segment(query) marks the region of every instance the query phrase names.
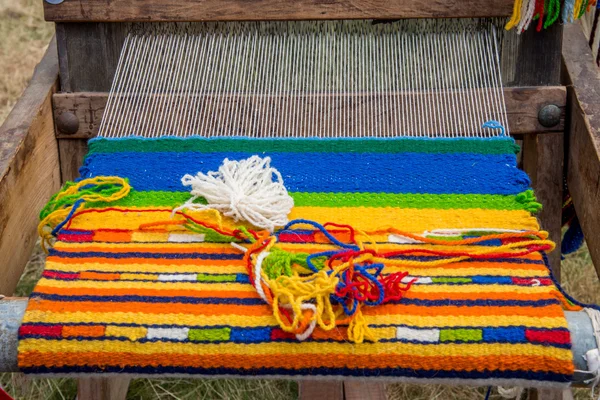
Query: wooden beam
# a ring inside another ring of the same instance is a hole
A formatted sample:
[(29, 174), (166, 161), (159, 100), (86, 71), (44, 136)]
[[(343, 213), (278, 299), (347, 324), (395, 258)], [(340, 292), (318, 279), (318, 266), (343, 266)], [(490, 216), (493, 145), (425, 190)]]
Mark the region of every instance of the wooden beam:
[(37, 238), (36, 231), (38, 220), (38, 213), (48, 200), (60, 187), (59, 158), (54, 129), (51, 96), (57, 90), (58, 67), (55, 39), (50, 44), (44, 57), (36, 68), (32, 80), (0, 129), (0, 276), (0, 294), (12, 294), (27, 262)]
[(596, 65), (586, 38), (578, 24), (573, 24), (565, 27), (563, 58), (570, 88), (569, 93), (570, 120), (568, 124), (568, 158), (567, 181), (577, 214), (582, 227), (595, 268), (600, 276), (600, 73)]
[(169, 21), (229, 21), (252, 20), (300, 20), (367, 19), (436, 18), (445, 18), (508, 17), (512, 11), (514, 0), (459, 0), (443, 1), (409, 0), (399, 1), (377, 0), (212, 0), (65, 0), (59, 4), (43, 3), (46, 21), (63, 22), (134, 22)]
[[(531, 133), (560, 132), (564, 130), (564, 112), (566, 101), (566, 89), (562, 87), (513, 87), (504, 90), (508, 114), (509, 127), (512, 134), (519, 135)], [(83, 93), (58, 93), (53, 96), (55, 119), (58, 123), (56, 132), (59, 138), (70, 139), (84, 139), (96, 137), (100, 123), (107, 101), (107, 93)], [(313, 96), (315, 104), (335, 104), (334, 110), (347, 107), (353, 109), (341, 115), (356, 115), (356, 108), (360, 108), (359, 113), (369, 113), (376, 96), (365, 94), (352, 96), (352, 101), (339, 101), (329, 99), (327, 102), (318, 100), (318, 96)], [(202, 102), (197, 103), (199, 107), (210, 109), (210, 113), (219, 113), (219, 106), (224, 111), (230, 110), (229, 106), (230, 102), (239, 102), (246, 98), (241, 96), (231, 96), (223, 101), (223, 97), (209, 96), (202, 96)], [(545, 106), (550, 104), (557, 105), (563, 113), (559, 123), (552, 127), (545, 127), (540, 124), (538, 118), (539, 111)], [(390, 109), (384, 112), (381, 117), (382, 121), (393, 124), (395, 119), (385, 117), (394, 113), (394, 104), (401, 105), (411, 101), (415, 101), (417, 96), (429, 96), (433, 94), (402, 94), (400, 101), (389, 101)], [(60, 122), (66, 118), (65, 113), (72, 113), (78, 122), (79, 129), (73, 134), (66, 134)], [(259, 115), (261, 111), (267, 113), (269, 108), (265, 107), (258, 110), (246, 109), (246, 113), (254, 116)], [(352, 121), (341, 121), (342, 124), (348, 123), (350, 129), (358, 130), (356, 124)], [(271, 132), (277, 131), (278, 127), (265, 127), (264, 131)], [(285, 103), (277, 101), (273, 96), (271, 103), (279, 105)], [(271, 118), (259, 118), (262, 124)], [(241, 126), (233, 129), (241, 131), (247, 127)], [(248, 101), (248, 105), (256, 104), (256, 101)], [(293, 112), (292, 109), (281, 112)], [(179, 107), (172, 107), (175, 111)], [(184, 101), (192, 101), (191, 98)], [(324, 113), (329, 112), (325, 108)], [(446, 96), (437, 96), (441, 98)]]

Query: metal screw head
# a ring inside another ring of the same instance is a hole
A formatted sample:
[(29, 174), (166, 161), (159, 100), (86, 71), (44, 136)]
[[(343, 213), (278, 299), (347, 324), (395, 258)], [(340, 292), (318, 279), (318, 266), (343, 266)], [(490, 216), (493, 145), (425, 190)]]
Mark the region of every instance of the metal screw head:
[(79, 129), (79, 120), (75, 114), (71, 112), (64, 112), (58, 116), (56, 120), (56, 125), (59, 131), (64, 134), (71, 135), (76, 133)]
[(546, 128), (550, 128), (556, 126), (560, 123), (562, 113), (560, 108), (557, 106), (552, 104), (544, 106), (539, 112), (538, 117), (539, 123)]

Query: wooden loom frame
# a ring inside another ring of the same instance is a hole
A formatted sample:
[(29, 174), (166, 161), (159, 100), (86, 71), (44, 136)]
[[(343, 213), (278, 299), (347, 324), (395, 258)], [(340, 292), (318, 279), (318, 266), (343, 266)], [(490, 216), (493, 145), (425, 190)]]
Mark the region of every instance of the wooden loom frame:
[[(451, 17), (509, 16), (514, 0), (456, 0), (452, 1), (398, 0), (254, 0), (243, 2), (236, 0), (66, 0), (57, 6), (44, 2), (46, 20), (56, 21), (56, 36), (38, 67), (30, 84), (0, 129), (0, 270), (5, 278), (0, 283), (0, 293), (12, 294), (36, 241), (37, 213), (63, 183), (76, 177), (78, 168), (87, 149), (86, 140), (96, 134), (127, 27), (125, 22), (141, 21), (271, 20), (338, 19), (354, 18), (375, 19)], [(596, 269), (600, 273), (600, 79), (579, 25), (564, 27), (556, 25), (538, 34), (532, 29), (520, 36), (508, 33), (502, 45), (515, 51), (505, 51), (502, 66), (510, 127), (515, 137), (523, 140), (522, 168), (531, 176), (535, 191), (544, 208), (539, 217), (552, 239), (560, 245), (563, 176), (565, 172)], [(332, 384), (302, 383), (301, 398), (329, 396), (336, 399), (385, 398), (382, 385), (356, 382)], [(127, 378), (80, 378), (79, 399), (122, 399), (129, 383)], [(560, 123), (548, 128), (538, 122), (538, 112), (548, 104), (558, 105), (563, 113)], [(67, 113), (73, 114), (78, 122), (76, 133), (66, 134), (61, 117)], [(551, 254), (552, 270), (560, 278), (560, 253)], [(561, 69), (561, 53), (563, 34), (565, 42), (564, 63)], [(556, 394), (540, 394), (539, 398), (561, 398)]]

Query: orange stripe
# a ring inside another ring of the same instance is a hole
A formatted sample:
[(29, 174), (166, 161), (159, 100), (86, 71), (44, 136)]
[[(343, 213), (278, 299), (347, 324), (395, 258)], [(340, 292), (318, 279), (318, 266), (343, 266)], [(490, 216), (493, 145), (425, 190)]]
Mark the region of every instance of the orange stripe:
[[(200, 290), (166, 289), (161, 289), (158, 284), (156, 289), (112, 288), (81, 288), (77, 287), (65, 288), (58, 288), (41, 284), (36, 287), (36, 292), (47, 294), (57, 294), (71, 296), (91, 295), (100, 296), (121, 296), (126, 295), (149, 296), (158, 296), (208, 298), (259, 298), (258, 294), (254, 292), (234, 291), (228, 291), (220, 290), (216, 291)], [(505, 293), (485, 292), (467, 293), (430, 292), (426, 293), (409, 290), (404, 294), (404, 298), (410, 299), (433, 300), (511, 300), (533, 301), (538, 300), (554, 299), (552, 292), (544, 293), (521, 293), (517, 291)]]
[(62, 326), (62, 337), (75, 337), (79, 336), (94, 337), (101, 337), (105, 335), (105, 326), (95, 325), (97, 326)]
[(64, 264), (100, 263), (116, 265), (131, 264), (142, 264), (165, 265), (185, 265), (204, 264), (212, 266), (230, 266), (234, 265), (236, 266), (245, 265), (243, 260), (213, 260), (182, 259), (176, 258), (171, 259), (151, 258), (106, 258), (94, 257), (78, 258), (74, 257), (72, 258), (56, 256), (51, 256), (47, 257), (47, 261), (57, 262)]
[(106, 289), (94, 288), (80, 288), (76, 287), (70, 288), (62, 288), (48, 287), (43, 285), (39, 285), (35, 288), (37, 293), (52, 294), (57, 294), (71, 296), (89, 295), (102, 296), (118, 296), (127, 295), (150, 296), (166, 296), (173, 297), (177, 296), (203, 298), (260, 298), (256, 292), (230, 291), (220, 290), (216, 291), (200, 290), (155, 289), (110, 288)]
[(182, 314), (214, 316), (219, 315), (233, 315), (266, 316), (273, 315), (270, 307), (266, 305), (246, 306), (248, 305), (196, 304), (171, 303), (116, 302), (93, 302), (83, 301), (65, 302), (35, 299), (31, 299), (28, 306), (29, 311), (35, 310), (62, 313), (75, 312), (89, 312), (93, 313), (114, 312), (127, 312), (149, 314), (170, 314), (174, 312)]
[(119, 280), (120, 278), (120, 274), (118, 273), (99, 273), (95, 272), (83, 271), (84, 272), (80, 272), (80, 278), (78, 279), (85, 280), (101, 280), (110, 281)]
[[(85, 301), (65, 302), (35, 299), (31, 299), (27, 310), (36, 310), (63, 313), (80, 311), (81, 312), (132, 312), (150, 314), (170, 314), (174, 310), (182, 314), (215, 316), (213, 315), (238, 315), (267, 316), (272, 314), (270, 307), (262, 304), (253, 306), (243, 305), (197, 304), (169, 303), (117, 302), (89, 302)], [(563, 317), (564, 313), (561, 307), (557, 305), (538, 307), (508, 307), (474, 306), (470, 307), (458, 306), (443, 306), (437, 307), (406, 305), (393, 305), (389, 304), (375, 307), (364, 307), (363, 315), (414, 315), (461, 316), (486, 316), (495, 315), (502, 316)]]
[(192, 247), (172, 246), (135, 246), (103, 247), (90, 245), (92, 246), (72, 246), (74, 247), (62, 246), (58, 247), (59, 251), (72, 253), (87, 252), (127, 253), (130, 252), (155, 253), (182, 254), (208, 253), (206, 254), (241, 254), (241, 252), (229, 245), (222, 247)]
[[(419, 356), (380, 354), (366, 355), (340, 354), (324, 354), (320, 357), (310, 354), (235, 355), (227, 354), (200, 355), (184, 354), (140, 354), (103, 352), (59, 353), (28, 352), (19, 354), (19, 367), (48, 366), (59, 367), (66, 366), (89, 365), (102, 367), (115, 366), (139, 366), (143, 367), (178, 366), (213, 368), (281, 368), (290, 369), (326, 367), (335, 368), (369, 369), (384, 368), (401, 368), (422, 370), (469, 371), (512, 370), (550, 372), (565, 374), (572, 374), (574, 368), (572, 362), (559, 360), (552, 357), (542, 356), (484, 356), (480, 357), (470, 356)], [(160, 344), (155, 348), (160, 351)]]
[(132, 231), (119, 231), (121, 232), (109, 231), (98, 230), (93, 232), (93, 240), (96, 242), (123, 242), (127, 243), (132, 241)]

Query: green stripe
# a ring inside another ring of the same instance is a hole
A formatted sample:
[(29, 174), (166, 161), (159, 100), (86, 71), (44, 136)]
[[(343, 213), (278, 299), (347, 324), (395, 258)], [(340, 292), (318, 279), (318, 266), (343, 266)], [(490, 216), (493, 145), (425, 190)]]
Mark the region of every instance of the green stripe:
[(483, 341), (483, 335), (481, 329), (448, 329), (446, 330), (441, 330), (440, 335), (440, 341), (443, 342), (466, 341)]
[(470, 283), (472, 282), (472, 278), (451, 277), (436, 277), (432, 278), (432, 283)]
[(226, 138), (211, 139), (197, 138), (177, 138), (143, 139), (139, 138), (113, 139), (98, 138), (89, 141), (89, 153), (148, 152), (236, 152), (266, 154), (274, 152), (329, 153), (392, 153), (407, 152), (430, 153), (466, 153), (489, 154), (515, 154), (520, 150), (512, 138), (474, 139), (427, 139), (419, 138), (377, 139), (258, 139)]
[(214, 329), (190, 329), (188, 335), (189, 341), (230, 341), (231, 328), (216, 328)]
[[(427, 209), (470, 209), (474, 208), (504, 210), (526, 210), (532, 212), (537, 212), (541, 206), (536, 201), (531, 190), (518, 195), (452, 194), (404, 194), (382, 193), (304, 193), (296, 192), (290, 193), (297, 207), (309, 206), (330, 207), (389, 207)], [(112, 203), (91, 203), (86, 206), (92, 208), (100, 208), (108, 206), (131, 207), (176, 207), (186, 202), (192, 196), (187, 192), (172, 192), (150, 191), (140, 192), (132, 190), (127, 197)], [(200, 199), (198, 203), (204, 203)]]
[(197, 281), (204, 282), (235, 282), (237, 278), (238, 277), (234, 274), (198, 274), (197, 277)]

